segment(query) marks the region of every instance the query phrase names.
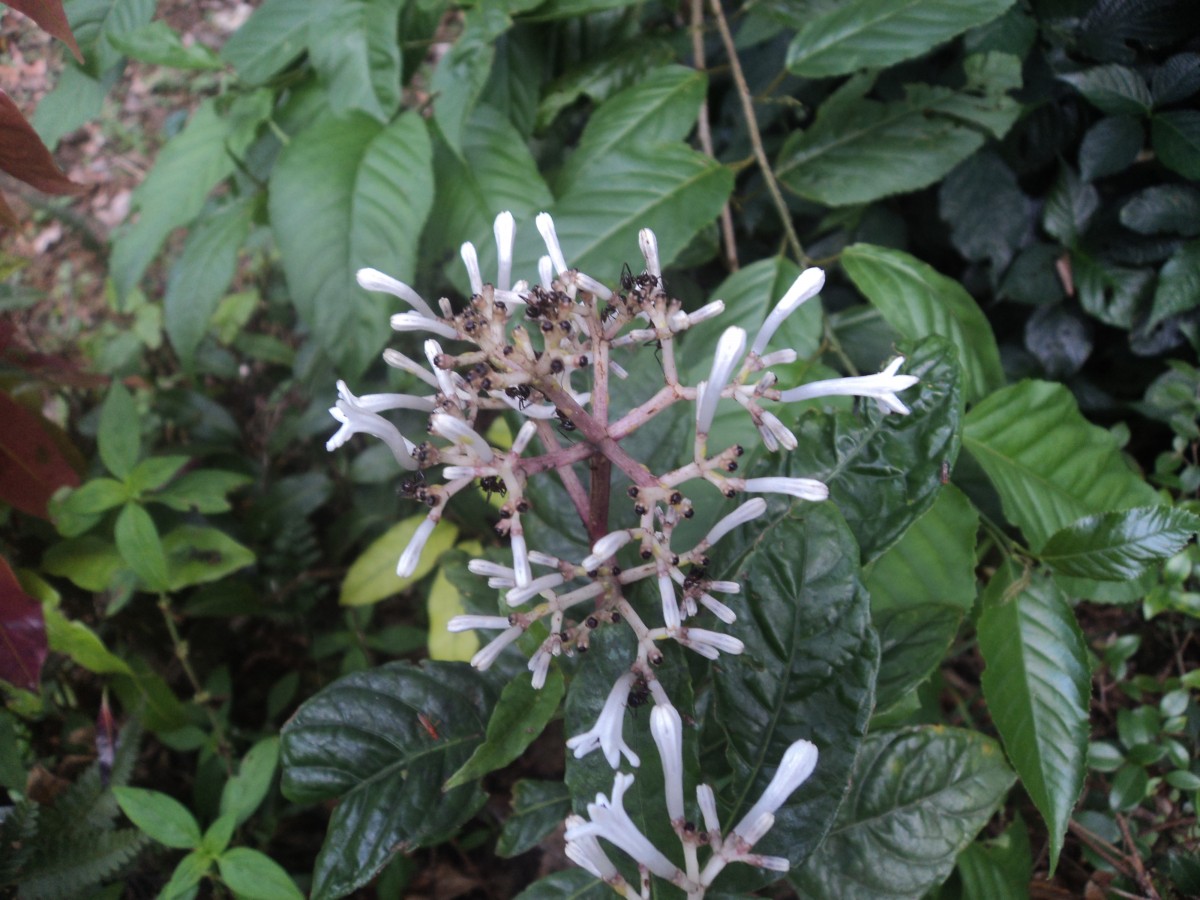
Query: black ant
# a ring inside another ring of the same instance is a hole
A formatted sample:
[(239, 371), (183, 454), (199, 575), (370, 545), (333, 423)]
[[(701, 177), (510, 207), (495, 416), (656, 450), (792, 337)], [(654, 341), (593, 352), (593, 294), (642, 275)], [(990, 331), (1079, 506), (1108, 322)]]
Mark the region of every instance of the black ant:
[(631, 687), (627, 698), (626, 705), (636, 718), (636, 710), (647, 703), (650, 697), (650, 689), (644, 677), (638, 676)]
[(559, 422), (557, 429), (564, 438), (568, 437), (568, 433), (576, 430), (576, 426), (571, 420), (567, 414), (561, 410), (556, 409), (555, 414)]
[(506, 497), (508, 492), (507, 484), (498, 476), (488, 476), (480, 479), (480, 487), (486, 498), (490, 500), (491, 494), (498, 494), (502, 497)]
[(413, 498), (424, 489), (426, 485), (425, 477), (423, 471), (419, 470), (413, 474), (405, 477), (401, 482), (399, 490), (402, 496)]
[(505, 388), (505, 394), (509, 397), (517, 400), (519, 409), (524, 410), (529, 404), (532, 390), (529, 384), (519, 384), (517, 385), (511, 385)]
[(620, 283), (623, 291), (628, 292), (633, 291), (635, 284), (635, 278), (628, 264), (629, 263), (623, 263), (620, 279)]

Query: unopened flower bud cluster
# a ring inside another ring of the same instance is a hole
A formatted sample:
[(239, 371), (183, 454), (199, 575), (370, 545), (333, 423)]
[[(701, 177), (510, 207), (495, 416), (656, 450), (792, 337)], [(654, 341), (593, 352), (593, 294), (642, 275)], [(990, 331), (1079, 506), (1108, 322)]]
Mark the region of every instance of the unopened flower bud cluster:
[[(485, 670), (536, 622), (545, 621), (549, 634), (528, 660), (535, 688), (544, 684), (553, 657), (586, 652), (596, 630), (623, 622), (637, 643), (636, 661), (614, 686), (594, 727), (567, 742), (578, 758), (598, 748), (615, 770), (623, 755), (632, 767), (641, 762), (623, 739), (624, 713), (635, 685), (654, 701), (650, 725), (668, 777), (666, 804), (688, 860), (681, 871), (647, 841), (624, 813), (621, 798), (633, 776), (617, 774), (611, 797), (598, 796), (586, 820), (573, 816), (567, 834), (570, 857), (629, 897), (634, 895), (595, 839), (602, 838), (638, 862), (644, 877), (636, 892), (645, 894), (651, 872), (699, 896), (729, 861), (786, 869), (786, 860), (755, 856), (750, 849), (773, 823), (773, 813), (816, 766), (817, 749), (805, 740), (793, 744), (766, 794), (730, 833), (721, 836), (711, 789), (702, 784), (696, 794), (705, 829), (683, 819), (681, 718), (653, 672), (663, 659), (659, 643), (671, 640), (709, 659), (745, 649), (733, 634), (696, 624), (708, 612), (723, 626), (734, 625), (735, 613), (717, 596), (738, 593), (739, 584), (710, 578), (710, 549), (733, 530), (763, 514), (767, 503), (755, 496), (721, 519), (693, 547), (674, 547), (675, 526), (694, 515), (692, 496), (706, 483), (728, 498), (773, 492), (817, 503), (829, 497), (826, 485), (812, 478), (746, 478), (738, 475), (742, 446), (708, 448), (709, 432), (722, 399), (743, 406), (769, 450), (796, 448), (796, 437), (769, 407), (827, 395), (873, 397), (884, 412), (908, 413), (897, 395), (918, 379), (897, 373), (904, 359), (896, 358), (878, 375), (826, 380), (780, 391), (770, 367), (796, 360), (792, 349), (767, 349), (783, 320), (823, 288), (824, 272), (813, 267), (801, 273), (750, 342), (744, 329), (731, 326), (719, 339), (707, 380), (684, 385), (676, 364), (676, 339), (694, 325), (724, 312), (719, 300), (690, 313), (665, 292), (656, 238), (647, 228), (638, 235), (645, 271), (623, 276), (617, 291), (568, 266), (549, 214), (535, 219), (546, 248), (534, 284), (511, 280), (516, 222), (504, 212), (494, 222), (499, 263), (495, 282), (484, 283), (474, 246), (461, 246), (473, 296), (457, 310), (443, 297), (435, 307), (407, 285), (371, 268), (357, 273), (361, 287), (394, 295), (410, 307), (391, 318), (393, 330), (423, 333), (425, 364), (388, 349), (383, 360), (427, 385), (426, 395), (376, 394), (357, 397), (340, 381), (337, 404), (329, 411), (341, 425), (327, 445), (332, 451), (360, 432), (383, 440), (408, 476), (405, 491), (429, 510), (398, 562), (400, 576), (414, 572), (426, 542), (454, 496), (474, 484), (504, 497), (496, 530), (510, 542), (511, 566), (473, 559), (469, 569), (503, 592), (509, 615), (463, 615), (450, 621), (451, 631), (478, 630), (500, 632), (472, 658), (472, 665)], [(531, 512), (530, 478), (558, 476), (587, 529), (592, 551), (580, 560), (560, 558), (527, 546), (523, 517)], [(695, 405), (691, 463), (662, 473), (630, 455), (620, 442), (665, 410), (681, 401)], [(627, 375), (615, 356), (643, 348), (661, 359), (662, 385), (620, 417), (609, 416), (609, 378)], [(509, 447), (493, 446), (484, 436), (488, 421), (511, 410), (523, 421)], [(383, 414), (400, 408), (428, 414), (427, 434), (404, 434)], [(630, 601), (631, 589), (642, 581), (654, 586), (656, 623)], [(609, 496), (614, 468), (630, 482), (624, 496)], [(713, 851), (701, 869), (696, 849), (703, 842)], [(592, 483), (586, 488), (575, 466), (589, 464)], [(627, 525), (611, 531), (610, 518), (626, 519)]]

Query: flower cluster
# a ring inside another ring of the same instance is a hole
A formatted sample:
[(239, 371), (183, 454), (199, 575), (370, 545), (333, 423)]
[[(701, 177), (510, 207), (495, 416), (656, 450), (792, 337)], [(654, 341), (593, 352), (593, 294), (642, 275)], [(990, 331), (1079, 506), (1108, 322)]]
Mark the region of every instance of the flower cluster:
[[(898, 372), (904, 358), (896, 358), (878, 375), (826, 380), (780, 390), (771, 367), (796, 361), (794, 349), (767, 350), (784, 319), (823, 289), (824, 273), (815, 267), (802, 272), (750, 341), (743, 328), (729, 327), (721, 336), (706, 380), (684, 385), (676, 361), (676, 339), (693, 326), (724, 311), (719, 300), (688, 313), (665, 291), (656, 238), (647, 228), (638, 235), (645, 270), (623, 276), (617, 291), (568, 266), (549, 214), (535, 220), (546, 247), (535, 284), (511, 281), (515, 222), (506, 212), (494, 221), (499, 263), (495, 283), (484, 283), (473, 244), (461, 245), (473, 296), (457, 311), (444, 297), (434, 306), (407, 285), (371, 268), (357, 273), (361, 287), (394, 295), (409, 307), (391, 318), (393, 330), (423, 333), (426, 365), (389, 349), (383, 360), (428, 385), (429, 393), (354, 395), (341, 381), (332, 414), (341, 426), (327, 444), (332, 451), (360, 432), (384, 440), (401, 468), (420, 475), (406, 480), (406, 491), (429, 511), (398, 562), (399, 575), (410, 575), (450, 499), (474, 483), (504, 497), (495, 530), (510, 541), (511, 566), (473, 559), (469, 568), (502, 591), (508, 615), (463, 615), (451, 620), (450, 629), (500, 632), (471, 659), (484, 670), (536, 622), (545, 621), (549, 633), (528, 661), (535, 687), (543, 684), (553, 657), (586, 652), (596, 630), (623, 622), (632, 632), (638, 651), (630, 671), (617, 680), (594, 727), (567, 742), (577, 757), (599, 749), (615, 770), (622, 755), (635, 767), (640, 761), (622, 737), (623, 712), (635, 687), (653, 697), (652, 728), (666, 767), (681, 765), (679, 715), (653, 672), (664, 658), (658, 644), (669, 639), (709, 659), (743, 652), (743, 643), (728, 633), (695, 625), (703, 611), (732, 626), (736, 614), (717, 596), (738, 593), (738, 583), (710, 578), (710, 549), (731, 531), (763, 514), (767, 502), (755, 496), (715, 523), (697, 544), (674, 547), (676, 525), (694, 516), (693, 494), (705, 482), (727, 498), (775, 492), (815, 503), (828, 498), (828, 487), (816, 479), (738, 476), (741, 445), (709, 449), (709, 432), (722, 399), (743, 407), (769, 450), (796, 448), (796, 436), (769, 407), (825, 396), (846, 395), (873, 398), (884, 412), (908, 413), (897, 395), (918, 380)], [(631, 776), (618, 774), (611, 801), (601, 795), (589, 809), (590, 821), (574, 820), (567, 834), (572, 858), (615, 885), (619, 877), (596, 841), (598, 836), (623, 849), (648, 871), (673, 881), (697, 897), (730, 860), (774, 867), (779, 861), (752, 855), (749, 850), (771, 823), (773, 812), (815, 766), (817, 749), (803, 740), (793, 747), (763, 799), (727, 836), (720, 837), (711, 789), (701, 785), (698, 796), (713, 854), (702, 872), (697, 866), (694, 839), (684, 839), (687, 868), (683, 872), (646, 841), (623, 813), (620, 800)], [(581, 559), (564, 559), (527, 547), (523, 519), (534, 503), (525, 488), (530, 478), (555, 471), (588, 531), (591, 552)], [(630, 455), (620, 442), (677, 402), (695, 405), (692, 461), (658, 474)], [(649, 345), (661, 360), (662, 386), (620, 417), (609, 416), (609, 378), (627, 376), (613, 355)], [(486, 421), (512, 410), (522, 422), (510, 446), (495, 446), (484, 437)], [(615, 531), (609, 525), (613, 469), (626, 477), (630, 520)], [(406, 436), (383, 413), (401, 408), (428, 414), (428, 434)], [(655, 624), (629, 598), (640, 581), (653, 586)], [(683, 785), (668, 778), (668, 808), (682, 831)], [(586, 488), (575, 466), (587, 462), (592, 483)], [(423, 472), (440, 467), (441, 480), (426, 479)]]

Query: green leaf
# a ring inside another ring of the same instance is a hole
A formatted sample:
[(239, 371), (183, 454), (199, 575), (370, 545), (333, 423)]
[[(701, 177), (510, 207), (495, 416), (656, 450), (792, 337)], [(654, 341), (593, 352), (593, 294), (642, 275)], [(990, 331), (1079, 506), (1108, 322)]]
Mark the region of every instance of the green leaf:
[(122, 811), (141, 831), (158, 842), (170, 847), (180, 849), (191, 849), (199, 847), (201, 840), (200, 828), (191, 812), (174, 798), (160, 792), (132, 787), (116, 786), (112, 791)]
[(1191, 238), (1200, 235), (1200, 191), (1188, 185), (1173, 184), (1152, 186), (1136, 193), (1120, 209), (1120, 221), (1122, 225), (1141, 234), (1176, 234)]
[(1151, 124), (1151, 137), (1152, 145), (1160, 161), (1170, 169), (1189, 179), (1200, 179), (1200, 110), (1175, 110), (1154, 115)]
[[(252, 138), (254, 127), (269, 110), (263, 99), (247, 94), (241, 101), (249, 119), (243, 120), (231, 113), (219, 113), (215, 101), (207, 99), (197, 108), (186, 126), (159, 151), (154, 167), (134, 192), (131, 205), (140, 213), (135, 223), (124, 228), (114, 241), (110, 261), (110, 271), (119, 298), (124, 298), (133, 290), (171, 231), (192, 221), (200, 212), (211, 189), (235, 171), (236, 161)], [(257, 109), (261, 115), (252, 115), (251, 109)]]
[(294, 0), (266, 0), (226, 41), (220, 52), (222, 58), (236, 69), (241, 80), (249, 84), (261, 84), (276, 74), (306, 50), (309, 33), (309, 20), (313, 11), (313, 4)]
[(951, 226), (951, 242), (961, 255), (972, 261), (990, 260), (994, 272), (1004, 272), (1026, 236), (1032, 202), (1022, 191), (1012, 170), (995, 152), (980, 151), (958, 166), (945, 178), (938, 191), (940, 217)]
[[(861, 405), (858, 412), (838, 412), (826, 415), (803, 415), (794, 429), (799, 442), (798, 448), (786, 457), (778, 474), (818, 478), (829, 485), (832, 500), (853, 530), (865, 563), (878, 556), (899, 539), (903, 532), (933, 504), (940, 488), (943, 467), (952, 468), (959, 452), (959, 427), (963, 403), (954, 349), (946, 340), (933, 336), (916, 345), (902, 369), (922, 379), (919, 384), (905, 391), (902, 397), (912, 410), (908, 416), (882, 414), (871, 400)], [(777, 474), (766, 470), (760, 474)]]
[(254, 552), (214, 527), (191, 525), (180, 525), (163, 537), (162, 546), (167, 558), (170, 590), (177, 591), (186, 587), (218, 580), (234, 572), (253, 564), (256, 558)]
[(1153, 280), (1153, 271), (1149, 269), (1132, 269), (1114, 265), (1106, 260), (1092, 257), (1078, 249), (1071, 252), (1072, 270), (1080, 304), (1088, 313), (1106, 324), (1130, 330), (1142, 311)]
[(214, 70), (223, 68), (223, 64), (211, 50), (201, 44), (184, 45), (179, 35), (164, 22), (159, 19), (127, 33), (109, 35), (109, 42), (124, 55), (145, 63), (189, 70)]
[(175, 476), (192, 459), (188, 456), (175, 455), (160, 457), (153, 457), (140, 461), (127, 478), (128, 488), (136, 494), (158, 489)]
[(107, 469), (118, 479), (125, 479), (132, 470), (140, 455), (140, 441), (141, 423), (133, 398), (118, 380), (114, 380), (101, 409), (97, 440), (100, 457)]
[(611, 887), (585, 870), (576, 867), (557, 872), (538, 880), (520, 893), (514, 900), (608, 900), (614, 895)]
[(237, 824), (236, 816), (232, 814), (222, 814), (206, 830), (202, 839), (202, 849), (211, 859), (221, 854), (227, 848)]
[(252, 202), (242, 201), (229, 204), (198, 221), (189, 233), (181, 254), (172, 267), (164, 299), (164, 321), (166, 332), (184, 368), (190, 370), (194, 361), (195, 350), (207, 331), (218, 304), (235, 275), (238, 253), (248, 234), (253, 206)]
[(240, 897), (250, 900), (303, 900), (304, 896), (284, 869), (272, 859), (259, 851), (245, 847), (237, 847), (224, 852), (217, 860), (220, 875), (225, 884)]
[(145, 509), (131, 502), (123, 508), (117, 519), (114, 532), (117, 549), (126, 564), (135, 572), (145, 585), (145, 589), (154, 592), (162, 592), (172, 588), (168, 573), (168, 566), (163, 544), (152, 519)]
[(423, 513), (400, 521), (370, 544), (364, 552), (350, 565), (341, 588), (339, 603), (345, 606), (361, 606), (373, 604), (410, 588), (434, 569), (442, 553), (454, 545), (458, 533), (456, 528), (446, 520), (440, 521), (432, 533), (412, 575), (402, 579), (396, 572), (398, 560), (418, 527), (427, 518)]
[(1102, 119), (1090, 128), (1084, 136), (1079, 149), (1079, 165), (1081, 177), (1088, 182), (1123, 171), (1133, 164), (1142, 149), (1145, 139), (1145, 132), (1141, 121), (1131, 116), (1115, 116)]
[(1168, 58), (1154, 73), (1151, 87), (1156, 107), (1166, 106), (1188, 98), (1200, 90), (1200, 54), (1192, 52), (1183, 52)]
[(636, 0), (549, 0), (549, 2), (538, 6), (536, 15), (538, 20), (576, 19), (592, 13), (625, 7), (633, 4)]
[[(820, 758), (814, 773), (776, 813), (776, 823), (755, 852), (786, 856), (795, 867), (814, 851), (830, 827), (845, 790), (873, 706), (879, 647), (869, 619), (869, 600), (859, 578), (858, 553), (853, 537), (833, 504), (794, 504), (773, 504), (756, 524), (725, 539), (724, 556), (732, 560), (727, 577), (742, 583), (742, 593), (727, 600), (739, 618), (733, 631), (746, 645), (743, 655), (720, 658), (721, 679), (714, 681), (717, 719), (728, 738), (726, 754), (733, 771), (720, 821), (734, 825), (764, 790), (788, 747), (799, 738), (809, 739), (819, 747)], [(737, 867), (717, 884), (745, 889), (764, 883)]]
[(1012, 5), (1011, 0), (907, 0), (852, 0), (844, 3), (828, 5), (806, 20), (788, 47), (787, 67), (793, 73), (810, 79), (850, 74), (862, 68), (879, 69), (919, 56), (968, 29), (982, 25), (996, 18)]
[(964, 372), (965, 394), (968, 401), (975, 401), (1004, 385), (1004, 376), (997, 345), (990, 324), (974, 300), (959, 283), (941, 274), (928, 265), (904, 252), (868, 244), (853, 244), (842, 252), (842, 264), (855, 285), (903, 337), (914, 341), (935, 333), (947, 338), (955, 345)]
[[(429, 658), (439, 660), (469, 662), (480, 647), (479, 637), (475, 631), (451, 632), (448, 627), (450, 621), (454, 616), (468, 613), (462, 595), (443, 566), (437, 573), (429, 589), (426, 605), (428, 617), (428, 629), (422, 642), (426, 647)], [(456, 549), (473, 557), (483, 555), (482, 545), (476, 541), (461, 543)], [(438, 562), (443, 561), (439, 553)]]
[(526, 852), (536, 846), (560, 825), (570, 812), (570, 793), (564, 782), (522, 779), (513, 786), (512, 813), (504, 822), (496, 847), (496, 854), (503, 858), (511, 858)]
[(416, 112), (407, 112), (385, 127), (364, 114), (322, 119), (295, 135), (277, 160), (270, 181), (270, 215), (292, 297), (300, 315), (345, 378), (358, 376), (387, 341), (390, 304), (356, 287), (355, 271), (369, 265), (407, 282), (413, 279), (419, 235), (433, 202), (431, 148), (425, 124)]
[(675, 57), (675, 53), (670, 44), (656, 36), (643, 35), (630, 39), (624, 39), (623, 45), (617, 49), (581, 62), (549, 86), (537, 109), (535, 131), (547, 130), (558, 115), (585, 96), (598, 105), (618, 91), (639, 81), (646, 72)]
[(1158, 505), (1088, 516), (1057, 532), (1048, 541), (1038, 556), (1058, 574), (1107, 581), (1124, 581), (1138, 578), (1149, 568), (1177, 553), (1200, 527), (1200, 518), (1181, 509)]
[(222, 790), (220, 809), (222, 815), (233, 815), (237, 825), (242, 824), (253, 814), (269, 791), (279, 758), (279, 737), (272, 736), (259, 740), (246, 754), (239, 765), (238, 774), (229, 779)]
[(495, 47), (488, 28), (477, 25), (476, 20), (482, 16), (486, 18), (489, 10), (494, 14), (500, 14), (507, 23), (512, 24), (499, 10), (481, 3), (468, 17), (466, 25), (461, 35), (439, 61), (431, 79), (430, 88), (434, 95), (434, 119), (444, 140), (457, 154), (461, 149), (465, 125), (486, 86), (495, 56)]
[(1094, 106), (1109, 115), (1148, 115), (1153, 103), (1149, 88), (1142, 76), (1132, 69), (1117, 64), (1110, 64), (1084, 70), (1080, 72), (1060, 75), (1060, 79), (1071, 84)]
[(986, 665), (982, 682), (988, 709), (1025, 789), (1047, 823), (1050, 839), (1050, 872), (1055, 869), (1070, 815), (1082, 789), (1087, 748), (1090, 692), (1088, 649), (1070, 608), (1050, 577), (1040, 573), (1022, 577), (1006, 569), (997, 572), (985, 591), (977, 636)]
[(238, 473), (206, 469), (187, 473), (147, 498), (147, 502), (159, 503), (181, 512), (197, 512), (207, 514), (225, 512), (232, 508), (224, 495), (251, 482), (252, 478)]
[(95, 79), (74, 63), (68, 62), (60, 72), (52, 88), (39, 102), (31, 118), (31, 123), (47, 147), (53, 150), (61, 138), (99, 116), (110, 86), (108, 82)]
[[(367, 883), (394, 855), (444, 840), (483, 805), (487, 795), (474, 783), (443, 794), (440, 789), (447, 777), (460, 768), (483, 738), (494, 695), (488, 683), (465, 664), (427, 662), (420, 667), (407, 663), (395, 663), (339, 679), (303, 704), (282, 730), (283, 794), (295, 803), (311, 803), (340, 798), (331, 819), (325, 843), (315, 863), (313, 900), (342, 896)], [(421, 715), (434, 723), (440, 737), (433, 739), (420, 720)]]
[(127, 663), (107, 649), (103, 642), (88, 626), (81, 622), (68, 620), (59, 609), (46, 604), (43, 608), (48, 646), (52, 651), (66, 655), (78, 665), (96, 674), (118, 674), (133, 675), (132, 671)]
[(910, 527), (896, 544), (876, 560), (865, 573), (864, 582), (870, 596), (872, 622), (880, 638), (881, 658), (876, 687), (876, 708), (886, 710), (929, 676), (940, 664), (964, 615), (970, 612), (975, 598), (975, 541), (980, 518), (968, 499), (952, 485), (943, 486), (933, 506)]
[(184, 856), (176, 866), (170, 879), (159, 893), (160, 900), (180, 900), (196, 896), (197, 887), (211, 868), (213, 858), (201, 850), (196, 850)]
[(1158, 496), (1123, 462), (1112, 434), (1085, 421), (1074, 398), (1062, 384), (1026, 380), (988, 396), (966, 415), (962, 443), (983, 468), (1000, 495), (1006, 517), (1021, 529), (1032, 550), (1039, 551), (1052, 534), (1089, 514), (1154, 504)]
[(340, 117), (357, 109), (382, 122), (390, 121), (400, 102), (402, 60), (400, 43), (397, 39), (402, 0), (318, 0), (314, 3), (300, 4), (309, 8), (307, 42), (310, 60), (329, 99), (333, 112)]
[(991, 840), (973, 843), (962, 852), (957, 861), (957, 871), (962, 884), (962, 897), (995, 900), (1028, 900), (1032, 874), (1032, 858), (1028, 832), (1019, 815), (1001, 835)]
[(51, 516), (60, 534), (65, 537), (74, 537), (91, 529), (99, 520), (101, 514), (126, 502), (129, 498), (129, 490), (123, 482), (108, 478), (98, 478), (87, 482), (63, 496), (58, 494), (50, 503)]
[(788, 879), (805, 898), (846, 900), (921, 897), (948, 877), (957, 857), (998, 808), (1014, 779), (996, 742), (975, 732), (938, 726), (913, 728), (868, 736), (855, 763), (851, 788), (828, 839), (801, 869), (794, 871)]
[(530, 744), (539, 736), (556, 713), (565, 692), (565, 680), (559, 671), (550, 671), (542, 689), (533, 689), (530, 676), (522, 676), (508, 683), (503, 690), (489, 721), (485, 741), (477, 747), (465, 764), (448, 779), (443, 789), (448, 791), (506, 766), (521, 755)]
[(45, 553), (42, 560), (42, 569), (49, 574), (66, 578), (85, 590), (96, 592), (108, 590), (116, 573), (125, 565), (114, 544), (95, 536), (84, 536), (54, 544)]
[(1192, 241), (1180, 247), (1162, 267), (1155, 291), (1150, 315), (1144, 327), (1149, 329), (1169, 317), (1187, 312), (1200, 306), (1200, 241)]
[(811, 127), (794, 133), (784, 144), (776, 165), (776, 175), (786, 187), (803, 197), (834, 207), (866, 203), (894, 194), (913, 191), (935, 183), (980, 147), (989, 135), (1002, 137), (1015, 120), (1021, 106), (1006, 93), (1020, 85), (1020, 65), (1018, 59), (996, 53), (967, 59), (967, 80), (960, 89), (924, 84), (906, 84), (904, 99), (885, 102), (865, 98), (874, 76), (853, 77), (822, 104)]
[(151, 20), (155, 10), (155, 3), (151, 0), (108, 0), (85, 5), (73, 3), (70, 15), (71, 24), (78, 42), (85, 52), (88, 71), (93, 77), (107, 79), (119, 74), (123, 61), (121, 53), (114, 45), (114, 40), (139, 29)]
[(1146, 796), (1149, 786), (1149, 776), (1145, 768), (1139, 765), (1126, 765), (1121, 768), (1113, 779), (1109, 797), (1109, 808), (1119, 812), (1128, 812), (1138, 807)]

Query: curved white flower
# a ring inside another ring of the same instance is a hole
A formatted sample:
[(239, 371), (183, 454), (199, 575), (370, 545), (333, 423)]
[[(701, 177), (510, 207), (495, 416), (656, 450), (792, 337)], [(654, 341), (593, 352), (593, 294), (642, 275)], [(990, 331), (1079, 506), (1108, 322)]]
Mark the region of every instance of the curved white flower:
[(746, 335), (743, 329), (735, 326), (727, 329), (719, 339), (710, 374), (703, 391), (703, 396), (697, 399), (696, 418), (698, 434), (706, 435), (711, 425), (722, 391), (728, 382), (734, 368), (741, 359), (745, 351)]
[(525, 630), (518, 624), (510, 627), (495, 638), (481, 649), (472, 657), (470, 664), (475, 668), (483, 671), (490, 667), (506, 647), (517, 640)]
[(829, 488), (824, 483), (814, 479), (782, 477), (763, 477), (744, 479), (744, 490), (751, 492), (764, 493), (781, 493), (801, 499), (817, 502), (825, 500), (829, 497)]
[(581, 758), (596, 749), (600, 749), (611, 767), (615, 769), (619, 766), (620, 757), (623, 753), (633, 767), (640, 766), (640, 757), (624, 742), (622, 734), (627, 697), (636, 677), (631, 670), (619, 677), (613, 685), (597, 720), (590, 730), (570, 738), (566, 743), (567, 748), (573, 750), (575, 758)]
[(511, 276), (516, 228), (514, 218), (511, 212), (505, 211), (497, 215), (493, 227), (498, 253), (498, 263), (497, 278), (495, 287), (503, 291), (508, 291), (511, 285)]
[(759, 831), (760, 821), (764, 815), (773, 815), (787, 800), (794, 791), (809, 778), (817, 763), (819, 754), (816, 745), (806, 740), (797, 740), (787, 749), (771, 781), (759, 799), (748, 811), (733, 831), (744, 839), (748, 846), (752, 846), (761, 835)]
[(420, 523), (398, 561), (397, 575), (402, 578), (409, 578), (415, 571), (421, 554), (438, 521), (430, 515)]
[(904, 357), (896, 357), (879, 374), (817, 381), (782, 391), (779, 398), (781, 402), (794, 402), (818, 397), (839, 395), (869, 397), (875, 399), (881, 410), (906, 415), (911, 411), (895, 394), (914, 385), (920, 380), (916, 376), (897, 374), (898, 369), (905, 361)]
[(650, 725), (651, 733), (659, 752), (664, 774), (664, 791), (668, 815), (673, 822), (684, 819), (683, 790), (683, 741), (682, 720), (677, 710), (672, 706), (657, 703), (652, 710)]
[(471, 426), (449, 414), (441, 413), (433, 413), (431, 417), (431, 426), (434, 433), (455, 444), (485, 463), (491, 463), (495, 457), (492, 449), (487, 443)]
[(361, 287), (366, 290), (386, 293), (404, 300), (418, 313), (427, 318), (435, 320), (438, 318), (431, 306), (410, 286), (374, 268), (362, 268), (356, 274), (356, 280)]
[(787, 317), (806, 301), (820, 292), (824, 284), (825, 275), (823, 270), (814, 267), (804, 270), (797, 278), (767, 317), (753, 343), (749, 352), (753, 355), (760, 356), (771, 338)]
[(413, 445), (403, 436), (395, 425), (374, 411), (364, 408), (343, 382), (338, 381), (339, 398), (335, 406), (329, 409), (331, 416), (340, 423), (340, 428), (327, 440), (326, 447), (329, 452), (342, 446), (356, 433), (369, 434), (383, 441), (393, 453), (398, 464), (410, 471), (418, 468), (418, 464), (412, 455)]
[(563, 275), (569, 270), (557, 236), (553, 219), (548, 213), (542, 212), (537, 215), (535, 219), (536, 226), (542, 237), (555, 270), (559, 275)]
[(601, 838), (618, 847), (638, 863), (660, 877), (675, 883), (686, 880), (680, 870), (643, 835), (623, 808), (623, 795), (634, 780), (631, 774), (619, 773), (615, 775), (611, 801), (604, 794), (598, 794), (594, 803), (587, 804), (589, 820), (567, 829), (566, 836), (569, 841), (577, 841), (586, 835)]
[(464, 242), (460, 248), (460, 254), (468, 273), (469, 282), (474, 296), (480, 294), (483, 288), (483, 282), (476, 250), (472, 242)]

